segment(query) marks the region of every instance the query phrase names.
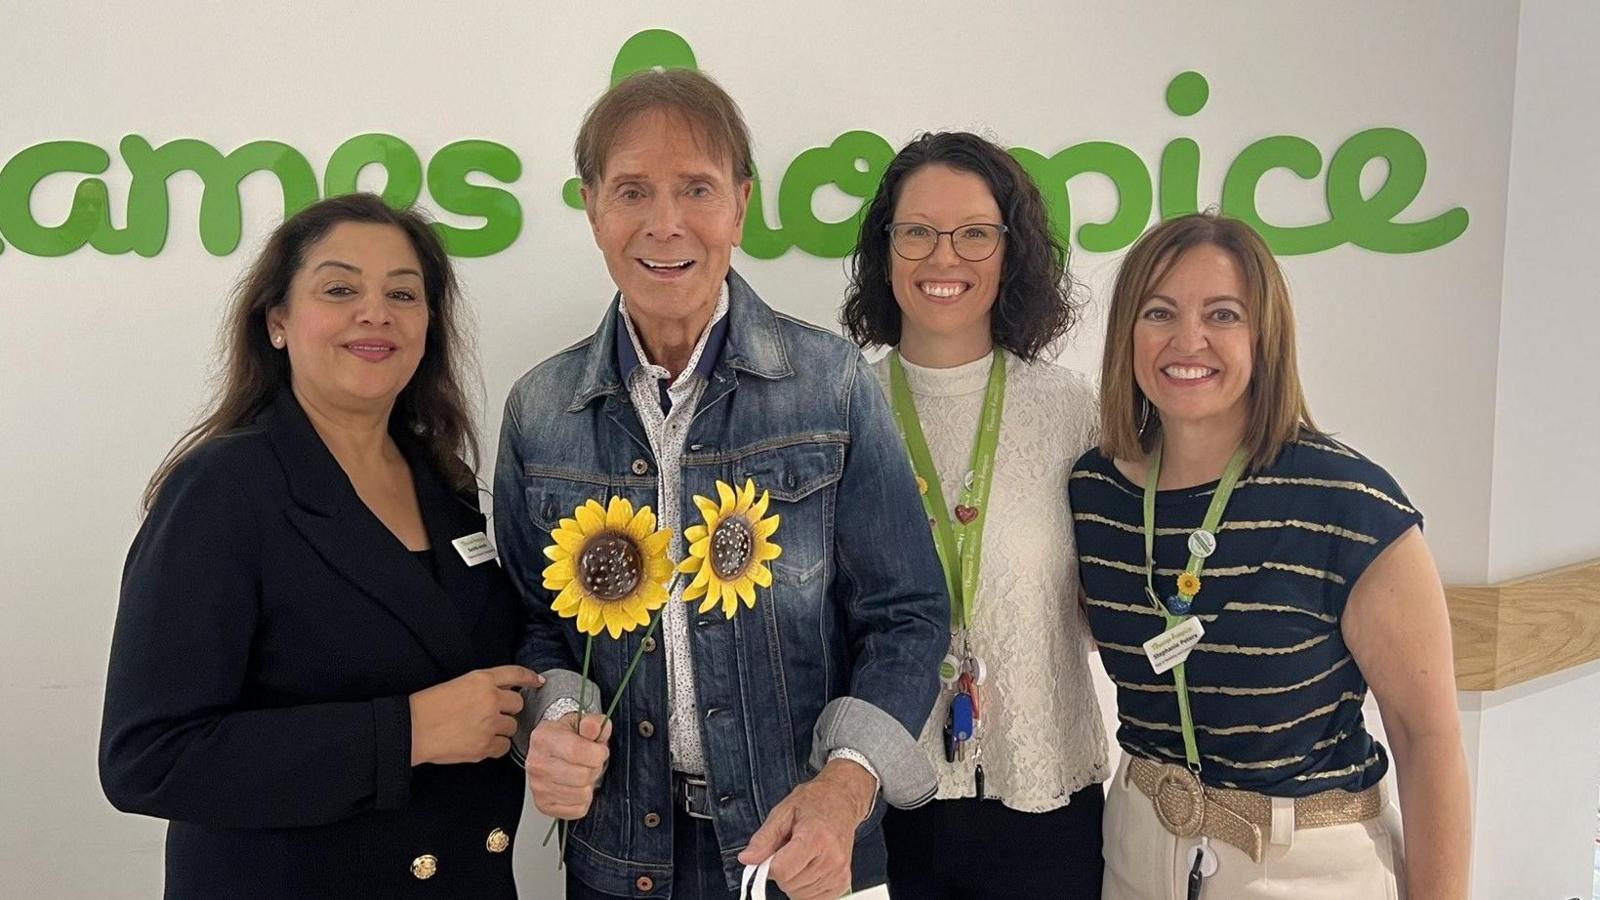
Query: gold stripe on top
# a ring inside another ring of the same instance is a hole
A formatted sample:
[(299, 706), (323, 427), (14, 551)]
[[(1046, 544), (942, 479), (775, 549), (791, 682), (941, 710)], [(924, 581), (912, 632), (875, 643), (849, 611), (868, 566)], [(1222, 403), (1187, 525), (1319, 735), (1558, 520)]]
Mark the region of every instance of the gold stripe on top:
[(1202, 642), (1195, 645), (1195, 650), (1213, 653), (1249, 656), (1275, 656), (1292, 654), (1313, 648), (1328, 640), (1331, 635), (1325, 633), (1286, 647), (1261, 647), (1230, 644), (1213, 644)]
[[(1089, 597), (1086, 601), (1089, 606), (1107, 609), (1119, 612), (1157, 617), (1161, 615), (1154, 608), (1147, 603), (1141, 605), (1125, 604), (1113, 601), (1099, 600)], [(1193, 617), (1198, 618), (1204, 623), (1214, 622), (1217, 618), (1217, 614), (1198, 614)]]
[(1296, 439), (1290, 443), (1320, 450), (1352, 459), (1361, 459), (1359, 455), (1337, 443), (1327, 444), (1301, 439)]
[(1376, 752), (1364, 761), (1336, 770), (1298, 775), (1295, 780), (1307, 782), (1322, 779), (1337, 778), (1357, 773), (1365, 770), (1378, 762), (1379, 756)]
[[(1303, 715), (1287, 721), (1264, 725), (1249, 724), (1223, 727), (1218, 727), (1199, 724), (1194, 725), (1197, 731), (1217, 736), (1229, 736), (1243, 734), (1268, 734), (1290, 729), (1309, 720), (1330, 714), (1343, 704), (1350, 701), (1360, 702), (1364, 699), (1362, 695), (1347, 690), (1335, 701), (1307, 712)], [(1167, 723), (1148, 722), (1119, 712), (1119, 719), (1147, 730), (1167, 732), (1181, 732), (1180, 726)]]
[(1224, 611), (1235, 612), (1265, 612), (1288, 613), (1305, 615), (1326, 623), (1331, 624), (1338, 622), (1334, 615), (1319, 613), (1301, 608), (1282, 604), (1256, 603), (1240, 601), (1230, 601), (1224, 605)]
[(1103, 481), (1119, 488), (1124, 487), (1114, 479), (1100, 473), (1088, 470), (1079, 470), (1071, 473), (1070, 478), (1073, 479), (1083, 478)]
[(1336, 573), (1297, 564), (1268, 561), (1263, 563), (1260, 568), (1288, 572), (1323, 579), (1342, 586), (1347, 583), (1343, 577)]
[(1373, 545), (1377, 544), (1377, 538), (1329, 524), (1318, 523), (1295, 519), (1280, 520), (1232, 521), (1223, 523), (1218, 531), (1243, 530), (1256, 530), (1286, 528), (1295, 528), (1316, 533), (1328, 534), (1366, 544)]
[(1415, 509), (1399, 502), (1381, 491), (1359, 482), (1344, 480), (1336, 480), (1307, 477), (1287, 477), (1258, 475), (1242, 480), (1238, 487), (1249, 485), (1293, 485), (1330, 488), (1356, 491), (1386, 502), (1403, 512), (1416, 513)]
[[(1187, 685), (1188, 692), (1228, 696), (1269, 696), (1297, 692), (1326, 679), (1353, 661), (1348, 654), (1329, 668), (1302, 681), (1289, 685), (1266, 687), (1246, 687), (1198, 685), (1191, 683)], [(1120, 688), (1143, 693), (1175, 693), (1175, 687), (1172, 683), (1160, 684), (1148, 684), (1124, 681), (1113, 677), (1113, 682)]]

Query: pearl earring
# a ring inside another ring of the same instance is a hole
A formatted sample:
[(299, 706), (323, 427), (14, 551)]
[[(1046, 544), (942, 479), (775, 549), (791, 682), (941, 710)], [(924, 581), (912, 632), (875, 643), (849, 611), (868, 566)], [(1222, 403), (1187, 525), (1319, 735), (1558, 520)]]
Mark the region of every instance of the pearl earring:
[(284, 338), (282, 334), (277, 334), (272, 337), (272, 344), (276, 347), (282, 348), (284, 342)]

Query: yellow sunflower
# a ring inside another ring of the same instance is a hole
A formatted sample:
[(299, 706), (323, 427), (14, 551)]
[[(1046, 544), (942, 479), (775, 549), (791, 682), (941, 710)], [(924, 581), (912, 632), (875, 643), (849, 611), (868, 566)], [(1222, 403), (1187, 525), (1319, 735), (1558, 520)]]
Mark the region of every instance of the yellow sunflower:
[(1177, 581), (1178, 592), (1183, 595), (1189, 597), (1195, 596), (1201, 588), (1201, 581), (1199, 577), (1192, 573), (1186, 571), (1179, 574)]
[(594, 637), (608, 630), (613, 639), (650, 622), (652, 612), (664, 606), (669, 596), (665, 584), (672, 578), (673, 566), (666, 553), (672, 532), (658, 529), (656, 516), (647, 505), (636, 511), (629, 500), (612, 496), (607, 507), (589, 499), (550, 533), (553, 543), (543, 550), (552, 563), (542, 572), (544, 588), (559, 591), (551, 606), (562, 618), (576, 618), (579, 631)]
[(757, 500), (754, 480), (747, 479), (742, 489), (737, 490), (722, 481), (716, 483), (720, 503), (697, 495), (693, 499), (705, 522), (688, 527), (683, 534), (689, 544), (688, 553), (677, 569), (681, 572), (694, 574), (694, 578), (682, 594), (685, 601), (702, 600), (699, 611), (706, 612), (721, 604), (725, 617), (732, 619), (742, 599), (746, 607), (755, 606), (755, 587), (770, 587), (774, 578), (766, 564), (780, 556), (783, 549), (772, 539), (780, 524), (780, 516), (764, 517), (771, 499), (765, 490)]

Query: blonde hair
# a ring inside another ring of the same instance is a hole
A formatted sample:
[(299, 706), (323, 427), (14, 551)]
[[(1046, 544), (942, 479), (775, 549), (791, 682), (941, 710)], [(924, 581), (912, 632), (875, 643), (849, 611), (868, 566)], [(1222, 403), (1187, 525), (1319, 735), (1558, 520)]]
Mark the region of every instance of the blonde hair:
[(1151, 406), (1145, 422), (1145, 397), (1136, 380), (1133, 363), (1133, 332), (1141, 306), (1187, 252), (1198, 246), (1212, 246), (1232, 255), (1244, 278), (1246, 295), (1240, 298), (1252, 333), (1252, 374), (1247, 390), (1248, 413), (1243, 441), (1249, 452), (1249, 468), (1256, 470), (1271, 464), (1286, 444), (1305, 430), (1318, 434), (1303, 394), (1298, 370), (1293, 313), (1286, 282), (1275, 258), (1260, 235), (1243, 222), (1210, 211), (1178, 217), (1155, 225), (1136, 242), (1123, 261), (1116, 279), (1108, 318), (1101, 376), (1101, 451), (1110, 458), (1141, 459), (1154, 449), (1161, 432), (1160, 418)]

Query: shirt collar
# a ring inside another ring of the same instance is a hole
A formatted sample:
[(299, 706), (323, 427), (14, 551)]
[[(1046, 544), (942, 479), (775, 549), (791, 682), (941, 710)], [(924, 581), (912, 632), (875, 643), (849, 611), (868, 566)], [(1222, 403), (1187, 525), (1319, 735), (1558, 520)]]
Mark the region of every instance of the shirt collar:
[[(707, 380), (722, 356), (728, 328), (729, 293), (726, 281), (721, 286), (718, 300), (712, 318), (701, 335), (686, 368), (672, 384), (683, 383), (688, 376), (695, 375)], [(651, 363), (638, 337), (636, 329), (627, 310), (626, 296), (619, 298), (618, 313), (625, 327), (616, 330), (615, 349), (619, 373), (625, 384), (640, 365), (649, 365), (656, 378), (666, 378), (665, 370)]]

